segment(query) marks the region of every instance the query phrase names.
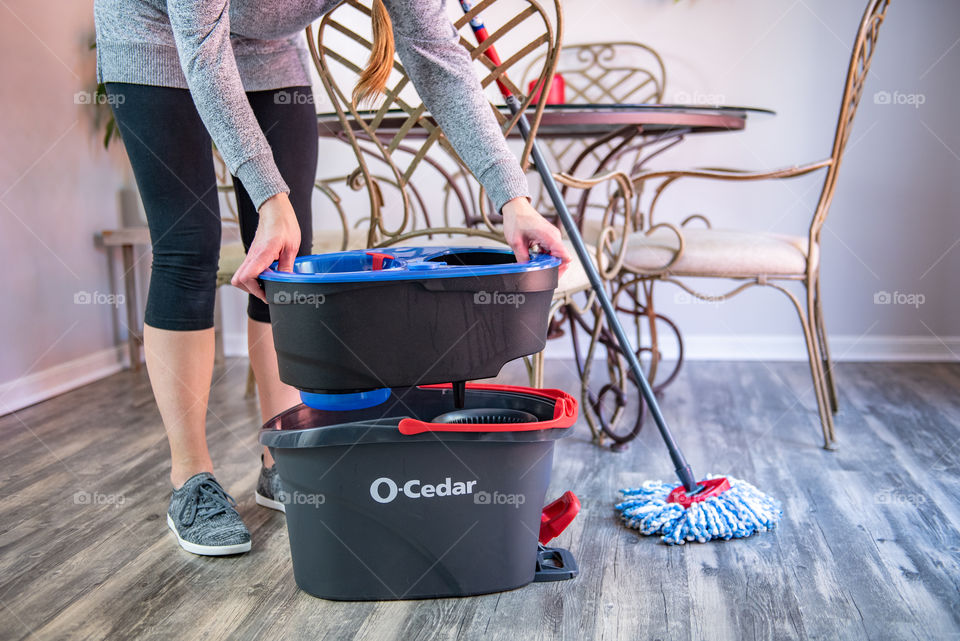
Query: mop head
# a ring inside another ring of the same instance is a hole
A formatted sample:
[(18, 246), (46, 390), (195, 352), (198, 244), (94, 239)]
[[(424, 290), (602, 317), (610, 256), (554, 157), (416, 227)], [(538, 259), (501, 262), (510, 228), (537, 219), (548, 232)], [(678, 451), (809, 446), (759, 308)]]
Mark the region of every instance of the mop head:
[[(686, 508), (679, 503), (667, 501), (676, 486), (656, 481), (645, 482), (641, 487), (620, 490), (624, 500), (614, 507), (625, 525), (638, 530), (645, 535), (659, 535), (666, 544), (683, 544), (687, 541), (705, 542), (716, 539), (742, 538), (773, 528), (783, 514), (778, 501), (766, 495), (749, 483), (727, 476), (730, 488), (704, 500), (693, 502)], [(707, 479), (721, 478), (710, 474)]]

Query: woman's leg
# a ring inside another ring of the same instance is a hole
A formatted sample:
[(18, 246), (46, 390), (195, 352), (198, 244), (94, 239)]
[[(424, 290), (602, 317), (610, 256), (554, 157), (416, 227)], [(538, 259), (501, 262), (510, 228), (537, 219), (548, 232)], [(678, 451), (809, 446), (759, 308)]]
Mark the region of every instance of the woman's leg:
[[(318, 145), (315, 108), (310, 87), (296, 87), (280, 90), (247, 93), (250, 104), (271, 146), (278, 169), (291, 190), (289, 196), (301, 228), (301, 245), (298, 255), (310, 254), (312, 231), (312, 213), (311, 204), (316, 173)], [(248, 350), (251, 363), (257, 382), (262, 420), (266, 420), (300, 402), (297, 390), (281, 382), (278, 373), (277, 359), (272, 336), (268, 306), (251, 295), (248, 304)], [(240, 181), (234, 177), (242, 239), (247, 248), (254, 238), (259, 218), (251, 200)], [(268, 450), (264, 447), (264, 462), (267, 467), (273, 464)]]
[(221, 230), (210, 139), (187, 90), (113, 83), (107, 85), (108, 91), (118, 97), (112, 102), (123, 142), (135, 174), (139, 190), (147, 215), (153, 248), (153, 264), (145, 316), (144, 341), (146, 363), (152, 387), (167, 434), (171, 455), (171, 481), (177, 489), (190, 477), (213, 469), (206, 441), (205, 424), (214, 357), (213, 309)]
[(207, 446), (205, 427), (207, 408), (215, 351), (214, 330), (172, 331), (157, 328), (145, 323), (143, 337), (146, 364), (152, 388), (166, 431), (171, 454), (170, 480), (174, 488), (179, 488), (189, 478), (202, 472), (213, 473), (213, 466)]
[[(247, 323), (248, 353), (257, 383), (257, 387), (260, 406), (261, 418), (264, 423), (272, 417), (299, 403), (300, 399), (298, 390), (281, 382), (279, 378), (277, 358), (270, 323), (248, 318)], [(269, 467), (273, 463), (268, 448), (263, 448), (265, 464)]]

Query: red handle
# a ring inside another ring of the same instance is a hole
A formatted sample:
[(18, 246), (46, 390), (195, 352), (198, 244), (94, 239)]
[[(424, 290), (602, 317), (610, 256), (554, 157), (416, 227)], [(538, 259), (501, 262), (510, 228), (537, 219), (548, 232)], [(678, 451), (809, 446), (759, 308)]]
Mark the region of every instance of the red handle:
[(383, 269), (384, 260), (391, 259), (395, 258), (389, 254), (371, 251), (366, 252), (366, 254), (372, 257), (372, 268), (375, 272)]
[[(502, 66), (501, 60), (494, 46), (490, 45), (483, 53), (492, 63), (496, 67)], [(475, 37), (480, 45), (488, 38), (488, 33), (485, 27), (481, 27), (478, 29), (474, 29)], [(503, 96), (512, 94), (507, 87), (498, 77), (496, 82)]]
[[(533, 431), (556, 428), (568, 428), (575, 423), (577, 416), (577, 404), (574, 398), (562, 390), (526, 388), (522, 387), (491, 384), (476, 384), (468, 383), (466, 388), (479, 390), (519, 392), (549, 398), (555, 400), (554, 415), (551, 420), (522, 423), (475, 424), (433, 423), (407, 417), (399, 422), (399, 431), (405, 435), (414, 435), (429, 431), (436, 432), (496, 432)], [(452, 384), (423, 385), (422, 388), (450, 388)]]
[(573, 491), (567, 491), (558, 499), (544, 507), (541, 516), (541, 524), (539, 534), (539, 543), (545, 544), (563, 532), (576, 516), (580, 509), (580, 503)]

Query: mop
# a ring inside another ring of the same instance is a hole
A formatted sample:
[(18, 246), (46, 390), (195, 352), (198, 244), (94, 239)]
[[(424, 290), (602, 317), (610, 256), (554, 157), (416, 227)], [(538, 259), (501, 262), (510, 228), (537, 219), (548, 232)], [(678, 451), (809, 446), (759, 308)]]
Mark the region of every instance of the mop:
[[(749, 483), (735, 478), (710, 475), (698, 482), (666, 423), (652, 389), (647, 381), (579, 232), (536, 140), (531, 145), (532, 159), (587, 276), (640, 390), (668, 450), (681, 485), (675, 486), (658, 481), (647, 481), (639, 487), (621, 490), (623, 501), (614, 506), (623, 523), (645, 535), (659, 535), (666, 544), (682, 544), (688, 541), (704, 542), (717, 539), (743, 538), (774, 527), (782, 515), (779, 502), (766, 495)], [(521, 104), (504, 83), (498, 79), (497, 84), (511, 113), (515, 116), (521, 111)], [(479, 44), (489, 36), (478, 16), (474, 15), (469, 22)], [(524, 115), (519, 115), (518, 126), (525, 141), (530, 137), (530, 126)], [(483, 52), (494, 65), (501, 66), (501, 60), (492, 45)], [(466, 0), (459, 0), (464, 13), (470, 14), (471, 4)]]

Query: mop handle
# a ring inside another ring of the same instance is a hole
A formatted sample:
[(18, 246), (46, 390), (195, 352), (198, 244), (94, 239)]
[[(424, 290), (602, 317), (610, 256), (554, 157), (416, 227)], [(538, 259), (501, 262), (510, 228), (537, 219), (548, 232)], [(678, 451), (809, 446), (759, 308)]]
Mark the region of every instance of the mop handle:
[[(695, 493), (699, 488), (691, 469), (675, 440), (663, 416), (653, 391), (642, 371), (639, 361), (617, 316), (616, 311), (607, 294), (603, 283), (592, 261), (578, 229), (567, 207), (563, 197), (535, 138), (530, 148), (533, 161), (596, 295), (605, 313), (608, 323), (616, 336), (619, 345), (638, 384), (671, 457), (678, 477), (688, 493)], [(509, 109), (514, 116), (521, 112), (521, 103), (498, 78), (497, 83)], [(487, 29), (476, 15), (470, 23), (479, 44), (488, 38)], [(525, 140), (530, 139), (531, 129), (525, 115), (521, 114), (518, 120), (519, 128)], [(500, 65), (500, 59), (492, 45), (483, 52), (495, 65)], [(465, 14), (472, 9), (468, 0), (458, 0)]]

